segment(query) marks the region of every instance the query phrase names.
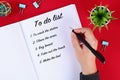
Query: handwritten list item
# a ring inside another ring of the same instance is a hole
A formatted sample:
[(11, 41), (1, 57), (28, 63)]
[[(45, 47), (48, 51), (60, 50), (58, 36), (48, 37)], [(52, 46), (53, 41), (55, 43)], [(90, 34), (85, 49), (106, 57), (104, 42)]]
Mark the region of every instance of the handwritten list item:
[[(64, 44), (59, 46), (56, 46), (54, 42), (53, 43), (53, 39), (54, 39), (58, 40), (55, 38), (59, 36), (57, 36), (58, 34), (57, 33), (59, 28), (57, 27), (52, 27), (48, 29), (46, 29), (36, 33), (32, 33), (30, 36), (30, 39), (33, 40), (31, 44), (34, 46), (34, 49), (38, 58), (41, 59), (37, 62), (41, 63), (49, 61), (53, 59), (61, 57), (61, 54), (56, 54), (58, 53), (56, 52), (65, 48), (65, 45)], [(57, 55), (55, 55), (50, 57), (46, 57), (47, 54), (52, 54), (53, 53)], [(41, 39), (41, 35), (44, 35), (43, 39), (42, 37)], [(47, 50), (46, 48), (51, 48)], [(50, 31), (52, 34), (49, 34)], [(56, 53), (54, 53), (55, 51)], [(56, 33), (53, 33), (54, 32)], [(45, 44), (42, 44), (43, 43)]]

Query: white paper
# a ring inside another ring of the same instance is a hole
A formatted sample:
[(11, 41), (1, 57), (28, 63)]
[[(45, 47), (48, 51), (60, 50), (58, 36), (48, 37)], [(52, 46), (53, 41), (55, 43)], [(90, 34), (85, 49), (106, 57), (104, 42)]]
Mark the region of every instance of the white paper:
[(24, 40), (19, 23), (15, 23), (15, 24), (8, 25), (1, 28), (0, 29), (0, 80), (37, 80), (37, 78), (34, 70), (33, 65), (30, 58), (27, 47), (26, 46), (25, 40)]
[[(69, 27), (77, 28), (82, 26), (81, 25), (78, 15), (75, 5), (72, 4), (72, 5), (67, 6), (50, 12), (34, 17), (20, 22), (21, 25), (24, 33), (27, 44), (29, 48), (32, 59), (36, 69), (37, 75), (39, 78), (39, 80), (79, 80), (79, 74), (81, 71), (80, 65), (78, 63), (76, 59), (74, 51), (72, 46), (71, 39), (71, 30)], [(55, 20), (55, 17), (53, 20), (53, 16), (55, 15), (59, 16), (60, 19)], [(47, 20), (47, 24), (46, 22)]]

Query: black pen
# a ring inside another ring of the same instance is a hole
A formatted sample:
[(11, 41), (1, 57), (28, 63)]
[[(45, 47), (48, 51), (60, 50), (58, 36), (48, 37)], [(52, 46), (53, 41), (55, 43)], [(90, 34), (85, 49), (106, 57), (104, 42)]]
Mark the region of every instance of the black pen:
[(83, 42), (83, 44), (96, 56), (104, 65), (105, 63), (105, 59), (103, 55), (91, 47), (89, 43), (79, 34), (75, 32), (74, 31), (73, 29), (72, 32), (76, 34), (77, 38), (82, 42)]

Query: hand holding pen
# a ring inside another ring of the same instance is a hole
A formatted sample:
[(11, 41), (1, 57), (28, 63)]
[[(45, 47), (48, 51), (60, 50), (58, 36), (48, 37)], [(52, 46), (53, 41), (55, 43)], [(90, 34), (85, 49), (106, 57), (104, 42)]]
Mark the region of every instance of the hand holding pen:
[[(95, 59), (96, 57), (94, 53), (93, 55), (93, 52), (88, 48), (89, 47), (85, 45), (84, 42), (85, 41), (81, 41), (81, 37), (80, 40), (77, 35), (79, 34), (83, 34), (85, 38), (83, 39), (87, 42), (87, 44), (88, 42), (91, 47), (92, 48), (96, 51), (97, 50), (98, 42), (94, 35), (93, 34), (92, 30), (88, 28), (81, 28), (77, 29), (73, 29), (75, 30), (71, 33), (72, 41), (73, 46), (78, 60), (81, 65), (83, 74), (87, 74), (85, 75), (91, 74), (97, 72), (96, 64)], [(79, 44), (82, 42), (83, 44)]]

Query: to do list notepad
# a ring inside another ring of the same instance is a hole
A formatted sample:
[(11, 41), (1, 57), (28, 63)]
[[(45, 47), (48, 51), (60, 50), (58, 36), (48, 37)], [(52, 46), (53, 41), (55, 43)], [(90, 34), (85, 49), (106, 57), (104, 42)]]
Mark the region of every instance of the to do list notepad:
[(71, 29), (68, 28), (71, 27), (76, 28), (81, 27), (81, 25), (76, 8), (74, 4), (72, 4), (49, 12), (30, 18), (16, 23), (5, 26), (1, 28), (0, 29), (0, 38), (1, 36), (0, 43), (0, 80), (79, 80), (79, 74), (81, 71), (80, 65), (78, 64), (74, 51), (71, 41)]

